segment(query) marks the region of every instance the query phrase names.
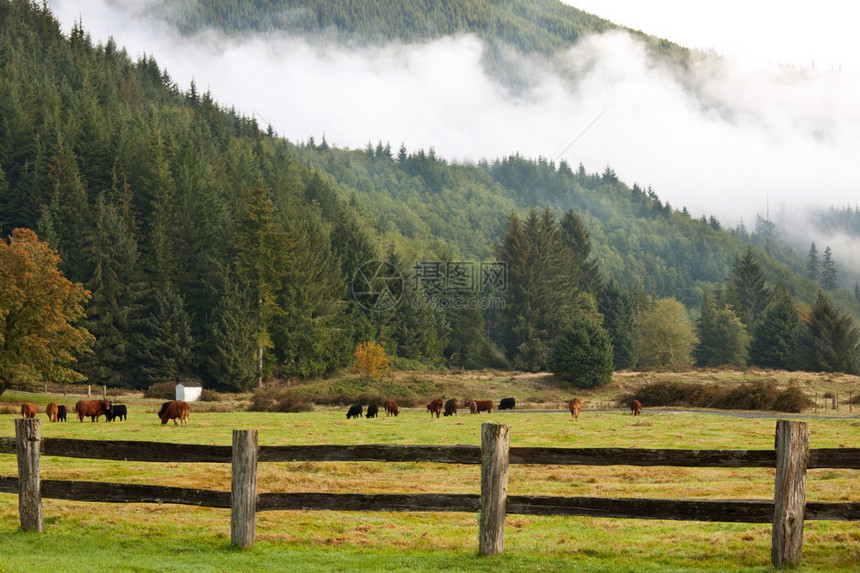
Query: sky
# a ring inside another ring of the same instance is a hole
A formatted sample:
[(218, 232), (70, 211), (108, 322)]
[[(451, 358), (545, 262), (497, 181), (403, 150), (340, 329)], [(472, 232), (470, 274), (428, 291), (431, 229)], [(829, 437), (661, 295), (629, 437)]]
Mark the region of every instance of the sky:
[[(752, 231), (756, 214), (786, 221), (805, 206), (856, 206), (860, 180), (860, 41), (851, 26), (850, 2), (823, 0), (810, 4), (764, 1), (685, 2), (666, 0), (571, 0), (567, 3), (622, 25), (722, 56), (694, 66), (690, 81), (682, 86), (675, 75), (647, 56), (641, 46), (624, 32), (587, 38), (553, 63), (524, 61), (530, 88), (515, 95), (481, 68), (482, 44), (469, 35), (419, 44), (348, 50), (313, 47), (293, 38), (274, 36), (232, 41), (206, 34), (189, 40), (137, 16), (134, 10), (147, 0), (47, 0), (66, 33), (78, 17), (97, 43), (111, 36), (134, 58), (151, 54), (184, 90), (194, 81), (199, 92), (208, 90), (221, 105), (234, 108), (294, 142), (325, 136), (330, 145), (363, 149), (368, 143), (389, 142), (394, 150), (403, 143), (409, 152), (433, 147), (439, 156), (454, 161), (491, 160), (513, 154), (559, 160), (600, 173), (609, 165), (623, 182), (650, 188), (676, 208), (687, 207), (694, 216), (714, 215), (730, 228), (742, 222)], [(574, 73), (575, 82), (558, 74), (559, 67)]]

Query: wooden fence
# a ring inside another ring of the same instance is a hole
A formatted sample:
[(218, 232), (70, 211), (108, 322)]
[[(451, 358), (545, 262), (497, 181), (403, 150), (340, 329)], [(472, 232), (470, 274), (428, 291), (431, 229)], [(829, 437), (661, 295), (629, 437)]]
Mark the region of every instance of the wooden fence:
[[(257, 512), (275, 510), (400, 511), (479, 512), (479, 551), (490, 556), (504, 550), (504, 517), (510, 514), (579, 516), (721, 522), (772, 523), (772, 562), (776, 567), (800, 563), (804, 520), (837, 520), (860, 521), (860, 503), (807, 502), (805, 498), (806, 469), (821, 468), (860, 469), (860, 448), (810, 449), (808, 423), (782, 420), (777, 421), (774, 450), (710, 450), (510, 447), (509, 425), (484, 423), (481, 428), (481, 446), (338, 445), (304, 446), (258, 446), (256, 430), (233, 430), (233, 447), (132, 441), (97, 441), (40, 437), (39, 419), (17, 419), (15, 438), (0, 438), (0, 454), (18, 454), (18, 477), (0, 476), (0, 493), (18, 493), (21, 528), (43, 532), (42, 498), (115, 503), (172, 503), (231, 509), (231, 542), (244, 548), (254, 543)], [(524, 496), (507, 494), (509, 464), (673, 466), (694, 467), (749, 467), (776, 468), (774, 500), (702, 500)], [(293, 462), (297, 461), (337, 461), (418, 462), (482, 464), (480, 494), (362, 494), (272, 493), (256, 494), (257, 462)], [(230, 492), (135, 484), (49, 480), (39, 479), (40, 455), (129, 461), (232, 463), (232, 483)]]

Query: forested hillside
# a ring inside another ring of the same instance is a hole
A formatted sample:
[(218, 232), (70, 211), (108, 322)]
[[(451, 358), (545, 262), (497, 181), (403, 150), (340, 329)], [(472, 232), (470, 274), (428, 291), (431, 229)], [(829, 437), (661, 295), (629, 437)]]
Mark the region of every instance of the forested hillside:
[[(183, 92), (150, 56), (133, 60), (112, 41), (94, 46), (80, 22), (66, 38), (48, 8), (26, 0), (0, 0), (0, 234), (4, 248), (14, 228), (31, 229), (63, 258), (59, 270), (90, 293), (80, 325), (94, 336), (92, 350), (72, 365), (95, 383), (141, 388), (166, 380), (196, 379), (226, 389), (248, 389), (265, 376), (325, 376), (351, 364), (358, 343), (377, 340), (402, 365), (512, 366), (529, 370), (545, 370), (553, 343), (585, 314), (593, 318), (586, 327), (607, 329), (617, 368), (671, 366), (690, 361), (692, 348), (668, 354), (670, 334), (688, 346), (708, 333), (709, 323), (692, 327), (691, 317), (715, 315), (715, 337), (730, 333), (743, 347), (730, 357), (701, 353), (709, 362), (744, 363), (755, 356), (756, 330), (773, 297), (799, 321), (798, 305), (809, 323), (839, 324), (848, 361), (823, 361), (811, 340), (803, 362), (770, 363), (784, 367), (855, 370), (856, 330), (843, 312), (857, 313), (857, 301), (846, 291), (821, 298), (817, 282), (796, 273), (806, 262), (770, 240), (767, 221), (752, 233), (724, 231), (715, 219), (696, 219), (659, 199), (654, 191), (619, 181), (609, 166), (600, 174), (515, 155), (477, 164), (448, 164), (432, 151), (380, 143), (363, 150), (335, 149), (322, 140), (294, 145), (195, 88)], [(23, 320), (14, 310), (28, 297), (5, 280), (0, 288), (0, 384), (32, 382), (33, 372), (11, 367), (29, 357), (11, 351)], [(401, 282), (376, 283), (382, 267), (364, 264), (386, 260)], [(368, 306), (366, 296), (380, 288), (389, 298)], [(800, 341), (798, 323), (775, 329)]]
[[(162, 1), (150, 2), (142, 12), (189, 35), (213, 30), (231, 37), (255, 34), (285, 33), (324, 45), (335, 43), (384, 46), (393, 43), (420, 43), (445, 37), (473, 34), (484, 42), (483, 65), (491, 75), (510, 88), (516, 88), (530, 81), (530, 65), (519, 56), (537, 54), (550, 57), (572, 47), (581, 37), (624, 28), (556, 0), (481, 0), (466, 2), (455, 0), (406, 0), (395, 2), (380, 0), (357, 2), (350, 0), (220, 0), (205, 2), (197, 0)], [(652, 56), (678, 64), (674, 71), (682, 73), (690, 57), (689, 50), (665, 40), (646, 35), (640, 31), (627, 30), (646, 45)]]

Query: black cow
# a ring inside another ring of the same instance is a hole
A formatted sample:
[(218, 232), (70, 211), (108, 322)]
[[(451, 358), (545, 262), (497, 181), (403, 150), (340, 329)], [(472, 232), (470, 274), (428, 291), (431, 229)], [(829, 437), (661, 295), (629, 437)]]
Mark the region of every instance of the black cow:
[(57, 421), (63, 421), (63, 422), (67, 421), (67, 413), (66, 406), (64, 405), (58, 405)]
[(123, 421), (127, 420), (127, 405), (112, 405), (106, 413), (106, 419), (109, 423), (118, 418)]
[(502, 398), (499, 404), (499, 410), (515, 409), (515, 398)]
[(354, 418), (363, 417), (363, 409), (362, 405), (358, 404), (353, 404), (349, 409), (347, 416), (346, 414), (347, 419)]
[(365, 418), (374, 418), (378, 416), (378, 405), (374, 404), (372, 404), (368, 406)]
[(443, 415), (446, 416), (457, 415), (457, 400), (454, 398), (445, 401)]

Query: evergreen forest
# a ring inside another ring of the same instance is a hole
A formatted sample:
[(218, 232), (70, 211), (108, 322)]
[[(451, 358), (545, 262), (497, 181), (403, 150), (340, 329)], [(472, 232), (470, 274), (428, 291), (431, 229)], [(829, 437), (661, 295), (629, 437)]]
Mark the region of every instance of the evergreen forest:
[[(88, 349), (62, 359), (91, 383), (142, 389), (157, 382), (192, 380), (223, 390), (248, 390), (268, 378), (330, 376), (352, 365), (359, 344), (379, 343), (395, 367), (513, 368), (541, 372), (557, 362), (576, 373), (578, 355), (596, 375), (570, 384), (594, 384), (606, 379), (607, 369), (734, 365), (860, 373), (857, 320), (860, 315), (860, 289), (843, 285), (829, 245), (820, 259), (814, 242), (799, 251), (781, 242), (774, 223), (759, 217), (753, 230), (724, 228), (715, 217), (699, 217), (661, 200), (655, 190), (619, 180), (609, 165), (601, 172), (516, 154), (476, 163), (450, 163), (431, 149), (410, 149), (407, 142), (370, 142), (365, 149), (337, 149), (322, 138), (291, 142), (193, 85), (183, 91), (152, 57), (133, 59), (112, 40), (94, 45), (81, 21), (66, 36), (48, 7), (31, 0), (0, 1), (0, 248), (33, 245), (34, 235), (58, 255), (58, 271), (85, 290), (73, 321)], [(399, 10), (372, 2), (373, 19), (355, 17), (362, 3), (271, 2), (176, 2), (181, 25), (262, 26), (272, 18), (234, 17), (228, 6), (259, 16), (278, 10), (284, 22), (312, 22), (369, 35), (383, 22), (407, 39), (428, 29), (400, 25), (428, 3), (446, 15), (432, 26), (446, 33), (463, 25), (515, 35), (520, 49), (556, 49), (538, 42), (571, 41), (611, 25), (573, 10), (557, 15), (558, 2), (399, 3)], [(32, 358), (32, 338), (23, 344), (27, 290), (13, 288), (16, 266), (7, 263), (0, 288), (0, 385), (26, 384), (53, 375)], [(857, 227), (856, 210), (822, 213)], [(529, 30), (525, 20), (559, 27), (553, 36)], [(592, 351), (575, 352), (585, 342)]]

